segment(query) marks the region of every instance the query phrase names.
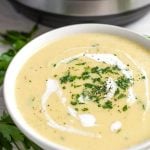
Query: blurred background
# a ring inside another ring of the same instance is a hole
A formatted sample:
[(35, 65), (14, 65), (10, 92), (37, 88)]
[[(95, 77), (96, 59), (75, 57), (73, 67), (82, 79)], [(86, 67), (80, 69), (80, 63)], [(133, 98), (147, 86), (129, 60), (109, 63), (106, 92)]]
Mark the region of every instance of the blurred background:
[[(39, 23), (39, 29), (37, 35), (39, 35), (55, 28), (71, 24), (82, 23), (100, 23), (111, 24), (115, 25), (122, 26), (140, 34), (145, 35), (150, 35), (150, 0), (0, 0), (0, 32), (4, 32), (7, 30), (11, 30), (28, 31), (32, 28), (34, 24)], [(2, 113), (5, 108), (3, 100), (2, 92), (0, 92), (0, 113)], [(5, 46), (0, 45), (0, 53), (6, 50)]]
[(51, 29), (66, 25), (80, 23), (102, 23), (123, 26), (132, 30), (145, 34), (150, 34), (150, 11), (149, 13), (150, 7), (150, 0), (0, 0), (0, 30), (11, 29), (16, 29), (27, 30), (36, 22), (43, 24), (40, 29), (40, 33), (47, 31)]

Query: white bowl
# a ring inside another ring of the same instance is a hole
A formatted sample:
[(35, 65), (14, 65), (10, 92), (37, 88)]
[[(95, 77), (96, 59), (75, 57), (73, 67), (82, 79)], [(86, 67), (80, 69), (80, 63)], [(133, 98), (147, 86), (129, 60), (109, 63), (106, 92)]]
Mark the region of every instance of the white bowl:
[[(80, 24), (76, 25), (73, 25), (60, 28), (53, 30), (42, 35), (38, 37), (30, 42), (24, 47), (22, 49), (15, 57), (12, 61), (7, 70), (4, 82), (4, 92), (5, 102), (10, 115), (20, 130), (29, 138), (40, 146), (45, 149), (53, 150), (60, 149), (66, 149), (66, 148), (47, 140), (32, 129), (29, 124), (25, 121), (17, 107), (16, 101), (15, 90), (15, 85), (18, 74), (25, 63), (28, 59), (44, 46), (48, 43), (49, 43), (64, 37), (67, 36), (79, 33), (105, 33), (112, 34), (127, 38), (133, 41), (137, 42), (147, 48), (150, 49), (150, 41), (143, 37), (137, 34), (127, 30), (123, 28), (118, 27), (109, 25), (97, 24)], [(138, 149), (143, 148), (148, 145), (150, 150), (150, 143), (148, 142), (147, 142), (134, 147), (133, 149)]]

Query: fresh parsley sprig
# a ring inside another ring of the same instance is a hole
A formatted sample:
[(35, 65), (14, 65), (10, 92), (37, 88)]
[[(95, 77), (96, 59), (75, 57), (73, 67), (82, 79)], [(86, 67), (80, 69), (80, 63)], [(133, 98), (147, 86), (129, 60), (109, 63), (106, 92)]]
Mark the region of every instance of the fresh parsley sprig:
[(30, 32), (21, 32), (12, 30), (10, 31), (6, 31), (6, 33), (0, 33), (0, 38), (1, 36), (0, 43), (2, 44), (6, 44), (10, 46), (10, 48), (5, 52), (0, 55), (0, 85), (4, 84), (3, 83), (4, 78), (6, 70), (7, 70), (9, 64), (13, 58), (22, 47), (29, 42), (34, 34), (37, 30), (38, 26), (36, 24), (31, 30)]
[[(11, 150), (14, 148), (17, 150), (42, 150), (42, 149), (27, 138), (16, 126), (9, 115), (8, 114), (4, 112), (0, 118), (0, 150)], [(0, 33), (0, 43), (2, 44), (9, 45), (10, 48), (5, 52), (0, 55), (0, 85), (2, 85), (4, 79), (5, 73), (11, 61), (17, 53), (23, 46), (29, 42), (36, 31), (37, 31), (38, 27), (36, 24), (31, 30), (30, 32), (20, 32), (12, 30), (10, 31), (6, 31), (6, 33)]]
[(14, 148), (18, 150), (31, 150), (29, 149), (36, 150), (42, 150), (42, 149), (25, 137), (21, 132), (16, 126), (13, 122), (11, 118), (8, 114), (4, 112), (0, 119), (0, 149), (3, 150), (12, 150)]

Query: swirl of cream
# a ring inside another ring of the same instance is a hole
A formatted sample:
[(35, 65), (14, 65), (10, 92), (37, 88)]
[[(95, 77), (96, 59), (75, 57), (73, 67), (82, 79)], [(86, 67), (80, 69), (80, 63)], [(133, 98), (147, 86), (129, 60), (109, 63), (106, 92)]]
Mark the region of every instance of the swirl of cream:
[[(66, 106), (66, 101), (67, 101), (66, 97), (63, 96), (63, 93), (56, 80), (50, 79), (49, 79), (46, 84), (46, 89), (41, 99), (42, 109), (48, 122), (48, 125), (59, 130), (73, 133), (85, 136), (87, 136), (99, 138), (101, 137), (101, 135), (94, 133), (83, 131), (72, 127), (68, 125), (60, 125), (51, 118), (48, 114), (47, 109), (46, 111), (46, 106), (48, 99), (48, 98), (51, 94), (55, 92), (61, 101), (62, 104), (67, 110), (70, 114), (72, 116), (81, 122), (81, 123), (84, 127), (88, 127), (95, 126), (96, 119), (91, 115), (89, 114), (84, 114), (78, 115), (76, 111), (72, 108), (68, 106)], [(127, 78), (132, 79), (133, 77), (132, 72), (129, 70), (128, 69), (126, 65), (122, 63), (122, 62), (118, 57), (113, 54), (103, 53), (105, 54), (97, 54), (85, 53), (81, 53), (70, 57), (66, 58), (58, 62), (56, 67), (57, 67), (61, 64), (70, 62), (72, 60), (77, 58), (84, 57), (91, 59), (98, 62), (104, 62), (108, 64), (109, 65), (114, 65), (118, 67), (121, 71)], [(107, 83), (107, 90), (109, 90), (105, 96), (106, 100), (108, 100), (112, 98), (117, 88), (117, 86), (115, 82), (111, 77), (109, 77), (106, 83)], [(128, 96), (127, 103), (131, 105), (132, 104), (136, 101), (132, 86), (128, 90)], [(88, 121), (89, 119), (89, 123)]]
[[(73, 133), (78, 134), (83, 136), (87, 136), (95, 138), (101, 138), (101, 135), (96, 133), (86, 132), (72, 127), (68, 125), (60, 125), (51, 118), (48, 114), (46, 107), (47, 101), (49, 97), (52, 93), (56, 92), (57, 96), (58, 96), (62, 103), (62, 105), (64, 105), (65, 107), (66, 98), (64, 97), (62, 92), (56, 80), (49, 79), (46, 84), (46, 89), (43, 95), (42, 96), (41, 100), (42, 100), (41, 102), (42, 106), (42, 110), (48, 122), (48, 125), (54, 128), (59, 130)], [(76, 110), (75, 112), (72, 108), (68, 107), (67, 108), (69, 112), (73, 117), (77, 118), (77, 117)]]

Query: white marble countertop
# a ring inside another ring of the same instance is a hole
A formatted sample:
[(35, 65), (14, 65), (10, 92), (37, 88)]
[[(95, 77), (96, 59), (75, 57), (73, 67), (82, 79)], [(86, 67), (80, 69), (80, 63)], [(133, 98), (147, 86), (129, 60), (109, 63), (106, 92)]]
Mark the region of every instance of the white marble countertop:
[[(16, 12), (12, 6), (11, 6), (7, 0), (0, 0), (0, 32), (4, 32), (9, 29), (14, 29), (24, 31), (29, 31), (34, 24), (34, 22), (28, 19), (22, 15)], [(150, 35), (150, 11), (149, 13), (144, 16), (144, 17), (137, 21), (125, 27), (140, 34), (145, 35)], [(4, 103), (4, 101), (2, 91), (2, 87), (0, 90), (0, 113), (4, 112), (2, 111), (5, 110), (6, 110)], [(38, 33), (39, 34), (41, 34), (52, 29), (53, 28), (42, 26), (40, 26)], [(0, 46), (0, 53), (4, 51), (6, 48), (2, 46)]]

